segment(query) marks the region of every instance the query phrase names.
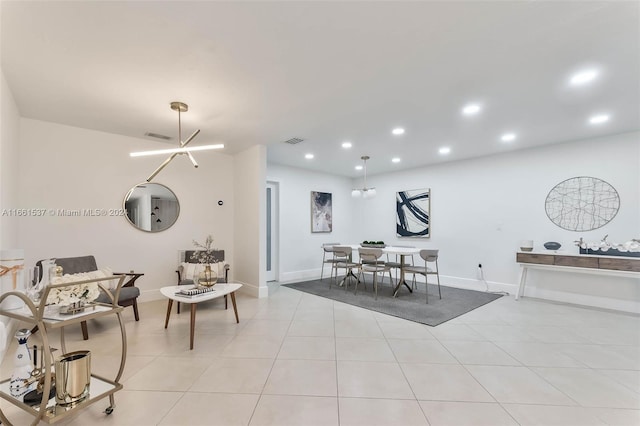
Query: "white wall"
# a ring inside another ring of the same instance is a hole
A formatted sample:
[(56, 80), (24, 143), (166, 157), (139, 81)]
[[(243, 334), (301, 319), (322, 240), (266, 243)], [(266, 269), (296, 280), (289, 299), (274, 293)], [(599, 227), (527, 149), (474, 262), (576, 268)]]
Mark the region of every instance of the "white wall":
[[(19, 226), (21, 248), (25, 249), (27, 266), (42, 258), (78, 256), (91, 254), (95, 256), (99, 267), (108, 266), (117, 271), (133, 270), (146, 274), (136, 282), (142, 293), (141, 301), (160, 298), (159, 287), (176, 284), (176, 270), (179, 249), (193, 249), (193, 239), (202, 242), (209, 233), (214, 237), (214, 245), (226, 251), (227, 260), (233, 267), (234, 251), (234, 205), (233, 182), (234, 168), (233, 157), (217, 152), (203, 152), (196, 155), (200, 167), (195, 170), (186, 157), (178, 156), (152, 181), (165, 184), (174, 191), (180, 203), (180, 215), (174, 226), (163, 232), (149, 233), (134, 229), (123, 216), (67, 217), (49, 213), (50, 209), (122, 209), (124, 197), (131, 187), (144, 181), (166, 157), (159, 156), (131, 158), (128, 154), (132, 151), (165, 148), (166, 144), (23, 118), (21, 124), (19, 203), (20, 207), (46, 209), (44, 217), (29, 217), (21, 219)], [(224, 200), (224, 206), (218, 206), (218, 200)]]
[[(446, 163), (389, 174), (370, 176), (368, 182), (378, 190), (374, 199), (350, 199), (350, 188), (357, 183), (337, 177), (269, 164), (268, 179), (280, 180), (281, 220), (284, 224), (280, 234), (281, 277), (288, 279), (319, 277), (320, 243), (331, 240), (356, 243), (363, 240), (383, 240), (388, 244), (415, 245), (419, 247), (440, 249), (440, 266), (443, 283), (454, 286), (484, 290), (485, 285), (479, 278), (477, 265), (481, 263), (490, 290), (515, 292), (519, 269), (515, 261), (515, 253), (522, 239), (533, 239), (537, 249), (543, 249), (542, 244), (548, 241), (560, 241), (563, 250), (578, 253), (572, 242), (582, 236), (588, 241), (598, 241), (608, 233), (610, 242), (623, 242), (640, 236), (640, 132), (555, 145), (469, 160)], [(611, 223), (595, 231), (578, 233), (563, 230), (552, 223), (546, 216), (544, 205), (547, 194), (557, 183), (574, 176), (593, 176), (607, 181), (618, 190), (621, 200), (621, 210)], [(628, 311), (640, 312), (640, 280), (626, 278), (596, 277), (588, 275), (532, 271), (529, 275), (525, 295)], [(428, 239), (397, 238), (395, 232), (395, 195), (398, 190), (431, 188), (432, 237)], [(330, 234), (311, 234), (309, 227), (309, 194), (310, 190), (325, 190), (334, 194), (334, 232)], [(354, 229), (345, 233), (343, 225)]]
[(242, 290), (258, 297), (265, 297), (269, 294), (266, 284), (266, 211), (265, 207), (266, 199), (266, 147), (257, 145), (234, 156), (234, 190), (236, 194), (235, 205), (235, 222), (229, 227), (231, 231), (235, 231), (235, 243), (237, 255), (234, 262), (235, 270), (232, 274), (232, 280), (245, 284)]
[[(19, 112), (12, 94), (3, 74), (0, 68), (0, 189), (0, 213), (4, 210), (18, 207), (18, 161), (19, 155), (20, 121)], [(0, 248), (5, 249), (18, 248), (18, 217), (2, 213), (0, 217)]]
[[(2, 214), (4, 210), (18, 207), (18, 171), (20, 124), (19, 112), (12, 93), (5, 79), (2, 69), (0, 69), (0, 250), (7, 249), (20, 249), (18, 237), (18, 217)], [(17, 321), (11, 320), (7, 317), (0, 317), (0, 360), (2, 360), (9, 340), (13, 335), (17, 326)]]
[[(267, 173), (267, 180), (279, 183), (279, 273), (278, 280), (282, 282), (309, 279), (319, 277), (322, 258), (321, 244), (331, 242), (350, 243), (357, 242), (354, 224), (353, 206), (351, 197), (352, 181), (348, 178), (328, 175), (269, 163)], [(316, 191), (332, 193), (333, 232), (329, 233), (311, 233), (311, 191)]]

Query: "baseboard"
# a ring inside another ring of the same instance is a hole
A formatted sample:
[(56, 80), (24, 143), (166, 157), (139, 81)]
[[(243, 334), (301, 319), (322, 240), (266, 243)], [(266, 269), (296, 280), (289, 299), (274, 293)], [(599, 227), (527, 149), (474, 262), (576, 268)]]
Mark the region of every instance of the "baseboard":
[(629, 313), (640, 314), (640, 302), (595, 296), (586, 295), (575, 293), (562, 292), (537, 288), (527, 285), (525, 289), (524, 297), (529, 297), (554, 301), (589, 307), (594, 307), (617, 311), (620, 311)]
[[(321, 275), (321, 268), (316, 268), (314, 269), (306, 270), (280, 273), (277, 281), (282, 283), (287, 282), (291, 282), (306, 281), (314, 279), (319, 279)], [(331, 268), (325, 268), (323, 278), (331, 275)]]
[(265, 283), (264, 287), (263, 285), (259, 286), (252, 284), (239, 281), (234, 281), (243, 285), (239, 290), (241, 293), (250, 295), (254, 297), (260, 298), (264, 298), (268, 297), (268, 288)]

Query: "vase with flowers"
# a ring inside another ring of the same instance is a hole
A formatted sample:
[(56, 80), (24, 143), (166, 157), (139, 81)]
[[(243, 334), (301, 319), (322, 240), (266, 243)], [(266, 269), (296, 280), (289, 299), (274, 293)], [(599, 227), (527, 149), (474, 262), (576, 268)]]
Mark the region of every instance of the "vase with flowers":
[(208, 235), (203, 244), (193, 239), (193, 243), (197, 250), (191, 255), (191, 259), (205, 266), (203, 269), (198, 275), (196, 283), (198, 286), (211, 287), (217, 283), (217, 273), (212, 266), (216, 261), (215, 250), (212, 246), (213, 242), (213, 236)]

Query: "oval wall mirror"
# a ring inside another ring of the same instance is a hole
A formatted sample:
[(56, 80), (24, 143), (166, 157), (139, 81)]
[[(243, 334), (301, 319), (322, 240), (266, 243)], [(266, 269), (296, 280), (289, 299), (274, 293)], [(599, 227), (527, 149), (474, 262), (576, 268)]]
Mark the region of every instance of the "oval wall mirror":
[(157, 183), (152, 183), (144, 182), (133, 187), (126, 195), (124, 201), (124, 207), (127, 213), (126, 217), (130, 224), (140, 230), (148, 232), (159, 232), (170, 228), (176, 221), (179, 215), (180, 208), (178, 200), (174, 192), (164, 185)]

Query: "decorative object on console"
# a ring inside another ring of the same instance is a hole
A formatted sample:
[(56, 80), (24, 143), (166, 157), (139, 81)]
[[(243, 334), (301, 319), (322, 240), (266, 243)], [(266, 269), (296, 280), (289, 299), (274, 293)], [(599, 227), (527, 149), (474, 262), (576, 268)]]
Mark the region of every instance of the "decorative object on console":
[(574, 231), (589, 231), (597, 229), (607, 224), (617, 215), (620, 205), (620, 198), (618, 193), (612, 185), (598, 178), (583, 176), (568, 179), (557, 184), (548, 194), (545, 201), (545, 210), (548, 217), (552, 222), (563, 229)]
[(323, 192), (311, 191), (311, 233), (328, 233), (332, 232), (332, 194)]
[(400, 237), (419, 237), (430, 238), (430, 189), (419, 189), (417, 190), (399, 191), (396, 195), (396, 234)]
[(560, 249), (561, 245), (560, 243), (556, 242), (546, 242), (545, 244), (544, 242), (544, 247), (548, 250), (556, 250)]
[(531, 252), (533, 249), (534, 245), (533, 240), (523, 240), (522, 242), (521, 240), (520, 247), (521, 251), (526, 252)]
[(621, 244), (614, 243), (610, 243), (607, 241), (608, 235), (606, 235), (600, 242), (588, 243), (583, 240), (583, 238), (575, 242), (579, 249), (580, 254), (585, 254), (607, 256), (638, 257), (640, 257), (640, 239), (633, 239)]
[(164, 149), (152, 151), (138, 152), (133, 152), (129, 155), (133, 157), (162, 154), (172, 154), (147, 178), (147, 182), (149, 182), (165, 167), (178, 155), (186, 154), (189, 158), (196, 169), (198, 165), (191, 153), (191, 151), (195, 151), (225, 148), (223, 144), (210, 145), (194, 147), (185, 147), (200, 133), (199, 129), (195, 131), (192, 135), (183, 142), (182, 140), (181, 127), (181, 112), (185, 112), (188, 111), (188, 105), (181, 102), (171, 102), (170, 107), (173, 110), (178, 112), (178, 127), (179, 147), (174, 149)]
[(375, 187), (369, 188), (367, 186), (367, 171), (366, 162), (371, 158), (365, 155), (360, 158), (363, 160), (364, 180), (364, 184), (363, 188), (359, 189), (353, 189), (351, 194), (353, 198), (370, 198), (375, 197), (376, 193)]

